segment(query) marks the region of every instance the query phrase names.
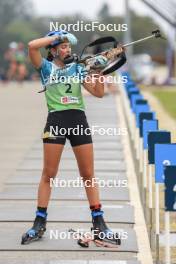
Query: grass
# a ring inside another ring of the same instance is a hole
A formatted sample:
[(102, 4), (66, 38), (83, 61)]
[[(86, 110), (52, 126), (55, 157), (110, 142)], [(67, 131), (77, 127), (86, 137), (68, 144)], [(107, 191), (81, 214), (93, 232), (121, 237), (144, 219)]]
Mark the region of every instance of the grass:
[(160, 90), (156, 91), (156, 90), (152, 92), (155, 97), (157, 97), (157, 98), (161, 103), (165, 109), (172, 118), (176, 119), (176, 90), (172, 90), (168, 89), (169, 90), (164, 89), (166, 90)]

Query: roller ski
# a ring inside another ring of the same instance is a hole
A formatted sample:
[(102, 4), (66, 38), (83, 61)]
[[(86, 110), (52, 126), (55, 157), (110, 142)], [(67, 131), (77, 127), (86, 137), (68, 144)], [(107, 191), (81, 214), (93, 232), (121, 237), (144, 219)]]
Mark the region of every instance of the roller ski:
[(116, 248), (121, 245), (121, 241), (119, 237), (119, 234), (115, 233), (112, 232), (107, 226), (104, 221), (103, 216), (103, 211), (100, 211), (96, 212), (92, 212), (92, 219), (93, 227), (91, 228), (91, 232), (77, 232), (76, 230), (70, 229), (69, 231), (75, 238), (74, 234), (76, 234), (77, 244), (82, 247), (87, 248), (89, 247), (90, 243), (94, 243), (97, 247), (99, 247)]
[(114, 245), (119, 246), (121, 245), (121, 241), (120, 237), (118, 233), (115, 233), (108, 228), (104, 220), (103, 215), (104, 212), (102, 211), (92, 211), (92, 222), (93, 226), (91, 229), (91, 231), (94, 235), (94, 239), (99, 240), (107, 245), (107, 244), (111, 245), (110, 244)]
[(34, 221), (34, 223), (31, 229), (30, 229), (24, 234), (23, 234), (21, 243), (22, 245), (32, 243), (30, 242), (36, 241), (42, 238), (43, 235), (46, 230), (46, 227), (47, 213), (43, 213), (38, 211), (36, 213), (36, 217)]
[(88, 235), (88, 233), (79, 232), (73, 229), (69, 229), (68, 231), (73, 237), (73, 238), (77, 240), (77, 244), (81, 246), (82, 247), (87, 248), (89, 247), (89, 243), (94, 240), (92, 239), (91, 235), (90, 231)]

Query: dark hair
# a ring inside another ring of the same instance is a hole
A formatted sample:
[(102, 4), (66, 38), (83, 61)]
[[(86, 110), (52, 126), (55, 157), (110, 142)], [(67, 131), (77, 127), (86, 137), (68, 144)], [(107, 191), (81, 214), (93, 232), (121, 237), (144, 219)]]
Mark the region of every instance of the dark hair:
[(49, 61), (53, 61), (54, 58), (50, 50), (48, 51), (47, 60)]

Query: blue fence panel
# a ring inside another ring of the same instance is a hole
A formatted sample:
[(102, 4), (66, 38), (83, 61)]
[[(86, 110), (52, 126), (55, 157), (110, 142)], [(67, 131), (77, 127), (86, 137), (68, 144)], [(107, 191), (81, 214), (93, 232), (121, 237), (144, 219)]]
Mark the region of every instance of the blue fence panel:
[(156, 115), (156, 113), (154, 112), (141, 112), (139, 115), (139, 123), (140, 137), (142, 137), (143, 133), (143, 120), (150, 120), (155, 119)]
[(153, 131), (148, 133), (148, 140), (147, 138), (148, 144), (148, 158), (149, 164), (154, 164), (155, 162), (155, 157), (154, 153), (155, 147), (154, 149), (155, 145), (155, 144), (160, 143), (171, 143), (171, 133), (168, 131), (161, 130), (157, 131)]
[(143, 147), (144, 149), (148, 149), (148, 133), (150, 132), (157, 131), (158, 129), (158, 120), (143, 120)]
[(165, 210), (168, 211), (176, 211), (176, 166), (165, 166), (164, 170), (165, 182)]
[(141, 99), (139, 100), (143, 99), (143, 96), (140, 94), (133, 94), (130, 99), (131, 107), (134, 112), (134, 105), (136, 104), (136, 100), (137, 100)]
[(135, 109), (136, 121), (136, 125), (139, 129), (139, 116), (141, 112), (149, 112), (150, 110), (150, 108), (148, 104), (136, 104)]
[(171, 165), (176, 165), (176, 144), (155, 144), (155, 148), (154, 152), (155, 158), (155, 182), (158, 183), (164, 183), (164, 166)]
[(130, 88), (127, 92), (129, 100), (130, 99), (132, 95), (136, 94), (140, 94), (140, 92), (138, 88)]
[(165, 180), (164, 178), (165, 187), (165, 210), (167, 211), (176, 212), (176, 166), (165, 166), (164, 171)]

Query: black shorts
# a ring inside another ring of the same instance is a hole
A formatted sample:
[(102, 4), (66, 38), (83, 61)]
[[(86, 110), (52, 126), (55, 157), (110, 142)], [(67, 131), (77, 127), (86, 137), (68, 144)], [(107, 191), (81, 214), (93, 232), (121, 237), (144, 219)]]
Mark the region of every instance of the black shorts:
[(70, 140), (71, 146), (77, 146), (79, 145), (92, 143), (92, 138), (90, 129), (84, 111), (78, 110), (73, 110), (75, 109), (71, 110), (67, 110), (61, 111), (51, 112), (48, 114), (46, 126), (45, 125), (43, 136), (43, 143), (61, 144), (64, 145), (66, 141), (66, 139)]

